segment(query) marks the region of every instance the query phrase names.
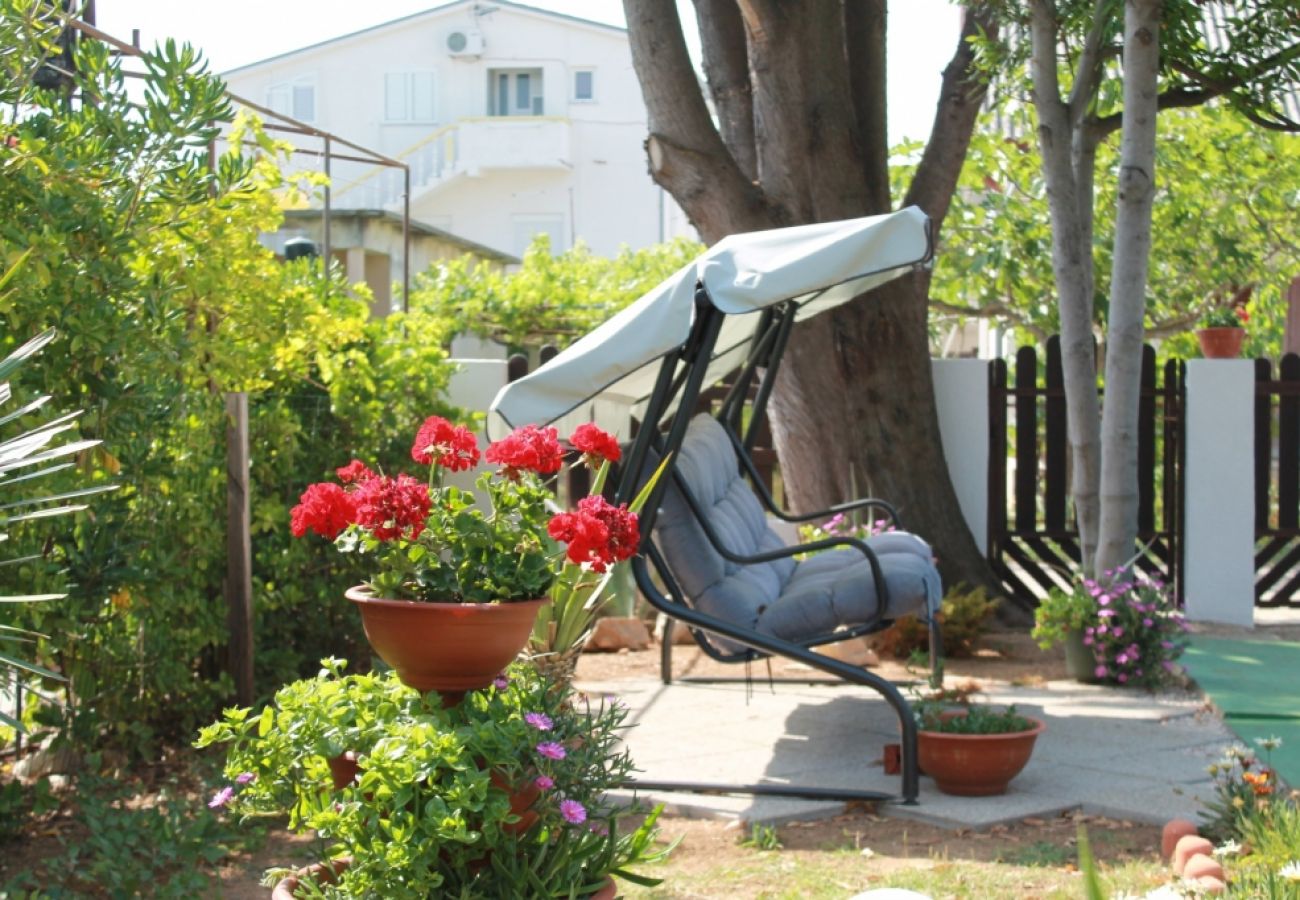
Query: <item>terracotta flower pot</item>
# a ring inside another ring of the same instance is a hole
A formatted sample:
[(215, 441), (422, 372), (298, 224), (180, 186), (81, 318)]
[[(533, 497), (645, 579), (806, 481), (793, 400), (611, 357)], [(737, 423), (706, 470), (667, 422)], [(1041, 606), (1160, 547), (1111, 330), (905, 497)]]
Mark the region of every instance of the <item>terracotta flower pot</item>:
[(923, 772), (933, 778), (940, 792), (961, 796), (983, 796), (1005, 793), (1010, 781), (1027, 765), (1037, 738), (1046, 728), (1042, 721), (1027, 717), (1034, 727), (1027, 731), (1003, 734), (954, 734), (922, 730), (918, 731), (918, 762)]
[(536, 616), (546, 599), (492, 604), (462, 603), (431, 603), (374, 598), (365, 586), (350, 588), (345, 595), (360, 608), (367, 640), (378, 656), (396, 670), (402, 682), (423, 692), (438, 691), (446, 705), (458, 704), (467, 691), (485, 688), (512, 661), (527, 642)]
[(330, 771), (334, 790), (341, 791), (353, 782), (357, 777), (359, 770), (356, 753), (352, 751), (347, 751), (339, 756), (331, 757), (326, 760)]
[(1218, 359), (1235, 358), (1239, 356), (1245, 335), (1245, 329), (1238, 327), (1211, 327), (1199, 329), (1196, 332), (1202, 354), (1206, 358)]
[(614, 900), (617, 896), (617, 888), (615, 882), (611, 877), (607, 877), (601, 889), (592, 894), (588, 895), (589, 900)]
[(493, 770), (490, 774), (490, 784), (508, 793), (511, 813), (520, 817), (514, 824), (503, 825), (501, 830), (509, 834), (522, 834), (538, 820), (538, 813), (531, 808), (542, 792), (533, 781), (529, 780), (522, 786), (509, 784), (499, 771)]
[(318, 885), (323, 882), (331, 883), (348, 868), (352, 860), (346, 856), (331, 861), (329, 865), (318, 863), (297, 870), (279, 881), (273, 889), (272, 900), (295, 900), (297, 889), (306, 882), (311, 882)]

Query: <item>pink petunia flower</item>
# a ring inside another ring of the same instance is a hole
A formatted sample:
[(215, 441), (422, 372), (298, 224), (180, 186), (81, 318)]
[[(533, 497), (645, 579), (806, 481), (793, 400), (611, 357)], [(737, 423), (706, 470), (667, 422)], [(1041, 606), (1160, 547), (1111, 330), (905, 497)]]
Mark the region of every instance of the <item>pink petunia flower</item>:
[(233, 797), (235, 789), (231, 786), (226, 786), (217, 791), (208, 804), (209, 808), (219, 808), (224, 807)]
[(578, 801), (568, 799), (561, 801), (559, 806), (561, 815), (569, 824), (580, 824), (586, 820), (587, 816), (586, 810)]
[(560, 744), (556, 742), (542, 742), (535, 747), (538, 754), (544, 757), (555, 760), (560, 760), (565, 758), (567, 754), (565, 748)]

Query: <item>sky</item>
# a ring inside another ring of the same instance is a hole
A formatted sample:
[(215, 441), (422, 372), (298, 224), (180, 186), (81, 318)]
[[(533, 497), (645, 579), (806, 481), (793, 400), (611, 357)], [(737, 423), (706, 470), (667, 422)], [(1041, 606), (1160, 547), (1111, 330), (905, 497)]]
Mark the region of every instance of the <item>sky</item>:
[[(140, 29), (142, 46), (148, 47), (169, 37), (189, 42), (204, 51), (214, 70), (219, 72), (445, 4), (434, 0), (221, 0), (96, 0), (97, 26), (118, 38), (130, 43), (133, 29)], [(890, 5), (888, 27), (889, 131), (891, 144), (906, 138), (924, 140), (929, 134), (943, 69), (954, 49), (960, 25), (960, 12), (951, 0), (896, 0)], [(625, 25), (621, 0), (528, 0), (527, 5), (619, 26)], [(693, 5), (687, 0), (677, 0), (689, 41), (699, 44), (694, 32)]]

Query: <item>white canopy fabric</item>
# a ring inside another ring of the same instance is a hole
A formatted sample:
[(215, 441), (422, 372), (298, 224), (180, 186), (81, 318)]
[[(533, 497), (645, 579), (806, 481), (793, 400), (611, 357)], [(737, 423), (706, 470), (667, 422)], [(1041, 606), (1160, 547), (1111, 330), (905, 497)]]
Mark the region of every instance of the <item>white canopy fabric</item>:
[(526, 424), (550, 424), (581, 408), (579, 421), (615, 422), (616, 415), (638, 414), (653, 389), (661, 358), (682, 345), (688, 338), (694, 314), (693, 298), (697, 282), (703, 283), (713, 304), (726, 314), (704, 384), (710, 385), (744, 361), (758, 319), (750, 315), (791, 298), (799, 304), (798, 321), (838, 305), (927, 261), (931, 251), (927, 216), (918, 208), (911, 207), (887, 215), (732, 235), (723, 240), (529, 375), (502, 388), (493, 402), (487, 422), (492, 433)]

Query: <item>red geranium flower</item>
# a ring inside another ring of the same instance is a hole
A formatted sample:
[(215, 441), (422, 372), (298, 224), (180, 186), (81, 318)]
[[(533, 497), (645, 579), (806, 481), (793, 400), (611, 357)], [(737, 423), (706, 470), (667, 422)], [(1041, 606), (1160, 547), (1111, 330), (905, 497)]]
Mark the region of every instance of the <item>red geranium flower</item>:
[(606, 460), (612, 463), (620, 460), (621, 450), (615, 437), (591, 423), (579, 425), (568, 439), (573, 447), (586, 455), (591, 466), (599, 465), (600, 461)]
[(540, 429), (533, 425), (527, 425), (517, 429), (501, 440), (491, 444), (485, 454), (486, 461), (502, 466), (502, 474), (511, 479), (517, 479), (521, 471), (533, 471), (543, 475), (553, 474), (559, 470), (563, 463), (563, 450), (559, 443), (557, 430), (553, 427)]
[(414, 540), (424, 529), (431, 505), (431, 499), (426, 485), (403, 473), (395, 478), (382, 476), (373, 478), (360, 485), (354, 496), (356, 507), (356, 522), (369, 530), (380, 541), (404, 538)]
[(375, 473), (359, 460), (353, 459), (348, 465), (336, 469), (336, 475), (344, 484), (363, 483), (375, 477)]
[(470, 430), (462, 426), (456, 426), (444, 418), (431, 415), (420, 427), (411, 450), (412, 459), (421, 464), (435, 464), (452, 471), (462, 471), (470, 469), (478, 463), (480, 456), (476, 438)]
[(300, 503), (291, 510), (291, 532), (296, 537), (303, 537), (309, 529), (331, 541), (342, 531), (356, 520), (356, 511), (353, 498), (338, 485), (330, 483), (317, 483), (309, 486), (300, 498)]
[(575, 564), (587, 564), (596, 572), (605, 572), (610, 564), (627, 559), (635, 554), (639, 543), (638, 515), (629, 511), (625, 505), (613, 506), (600, 495), (583, 498), (574, 512), (556, 514), (547, 526), (551, 538), (567, 543), (566, 557)]

